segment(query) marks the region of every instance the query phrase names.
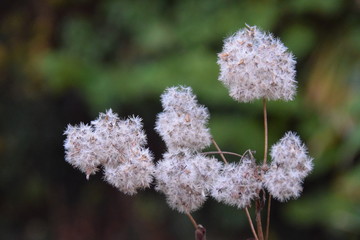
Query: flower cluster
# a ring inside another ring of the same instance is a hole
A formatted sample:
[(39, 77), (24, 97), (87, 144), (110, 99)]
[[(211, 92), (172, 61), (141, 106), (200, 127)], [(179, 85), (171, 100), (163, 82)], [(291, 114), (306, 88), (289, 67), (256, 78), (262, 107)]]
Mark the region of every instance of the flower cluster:
[(254, 159), (251, 156), (245, 155), (242, 159), (240, 163), (233, 163), (227, 164), (223, 167), (212, 188), (211, 194), (217, 201), (225, 203), (232, 206), (236, 206), (241, 209), (250, 205), (252, 200), (258, 197), (260, 191), (262, 187), (261, 177)]
[(152, 180), (152, 175), (154, 171), (153, 157), (149, 149), (143, 147), (147, 144), (146, 136), (142, 128), (142, 120), (138, 117), (131, 117), (125, 120), (120, 120), (117, 114), (113, 113), (111, 109), (104, 113), (100, 113), (98, 119), (92, 121), (90, 125), (84, 124), (77, 126), (68, 126), (65, 132), (67, 136), (64, 144), (66, 161), (86, 174), (87, 178), (98, 170), (101, 165), (103, 167), (105, 180), (116, 187), (123, 192), (131, 195), (136, 193), (139, 188), (149, 187)]
[(65, 160), (75, 167), (85, 173), (87, 178), (98, 170), (99, 165), (102, 165), (103, 159), (98, 156), (97, 146), (100, 144), (98, 138), (94, 132), (94, 128), (92, 126), (81, 123), (81, 124), (77, 126), (73, 126), (69, 125), (68, 126), (64, 134), (68, 136), (67, 137), (64, 143), (65, 151)]
[(192, 88), (180, 86), (181, 87), (172, 87), (165, 90), (161, 97), (161, 100), (164, 111), (158, 114), (155, 128), (166, 144), (169, 150), (181, 148), (186, 148), (198, 151), (208, 147), (211, 143), (211, 136), (209, 130), (206, 126), (209, 118), (209, 114), (207, 108), (198, 104), (195, 96), (192, 92)]
[[(241, 158), (239, 162), (223, 164), (213, 157), (208, 157), (202, 151), (213, 142), (221, 153), (208, 128), (209, 113), (207, 108), (199, 104), (190, 87), (179, 86), (167, 88), (161, 96), (163, 111), (157, 115), (155, 129), (165, 142), (167, 149), (162, 158), (154, 166), (152, 153), (146, 147), (147, 141), (143, 128), (141, 118), (135, 116), (122, 120), (111, 109), (104, 113), (100, 113), (99, 117), (90, 124), (69, 125), (65, 131), (66, 139), (64, 143), (66, 161), (86, 174), (87, 178), (102, 168), (104, 173), (104, 179), (124, 193), (132, 195), (139, 189), (149, 187), (154, 177), (156, 181), (155, 189), (165, 194), (168, 203), (171, 208), (187, 214), (200, 208), (210, 195), (220, 202), (241, 208), (246, 208), (255, 200), (259, 207), (261, 191), (266, 197), (265, 188), (275, 198), (281, 201), (299, 197), (304, 179), (313, 168), (312, 158), (308, 156), (307, 149), (295, 133), (289, 132), (277, 143), (273, 145), (270, 153), (272, 160), (271, 164), (266, 163), (267, 156), (265, 156), (263, 165), (257, 165), (251, 151), (247, 151)], [(225, 40), (223, 50), (218, 56), (220, 71), (219, 79), (229, 90), (230, 96), (240, 102), (249, 102), (257, 99), (274, 100), (292, 100), (296, 92), (295, 69), (295, 61), (293, 56), (279, 40), (255, 27), (247, 26)], [(195, 226), (202, 240), (205, 233), (201, 225)], [(266, 133), (265, 144), (265, 152), (267, 152), (267, 124), (264, 124)], [(259, 233), (261, 229), (261, 222), (257, 220)], [(264, 104), (264, 115), (266, 109)]]
[(156, 190), (163, 192), (166, 195), (167, 201), (170, 207), (182, 213), (189, 213), (201, 207), (205, 201), (212, 185), (215, 183), (216, 177), (222, 165), (221, 163), (214, 158), (209, 158), (199, 153), (193, 152), (188, 149), (179, 149), (175, 151), (165, 153), (162, 160), (157, 163), (155, 175), (157, 183)]
[(157, 163), (155, 175), (156, 179), (156, 190), (163, 192), (167, 196), (167, 201), (170, 207), (184, 213), (188, 213), (197, 209), (204, 203), (215, 179), (214, 178), (221, 167), (221, 163), (214, 158), (208, 158), (198, 152), (211, 144), (211, 136), (209, 130), (206, 126), (209, 118), (209, 114), (207, 108), (198, 104), (197, 100), (190, 87), (179, 86), (166, 89), (161, 98), (163, 108), (163, 112), (159, 113), (157, 119), (155, 128), (166, 144), (168, 149), (164, 155), (162, 160)]
[(285, 201), (291, 198), (295, 198), (299, 197), (302, 190), (302, 184), (303, 180), (313, 168), (312, 158), (308, 156), (306, 146), (302, 144), (300, 138), (294, 133), (288, 132), (279, 142), (272, 146), (271, 153), (272, 162), (269, 169), (264, 176), (265, 186), (272, 195), (274, 197), (280, 201)]
[(281, 42), (270, 34), (263, 33), (256, 27), (247, 27), (240, 30), (225, 40), (222, 52), (218, 54), (218, 63), (220, 67), (220, 73), (219, 80), (228, 88), (231, 97), (240, 102), (249, 102), (258, 99), (279, 100), (277, 99), (289, 100), (293, 99), (296, 91), (295, 70), (295, 61), (293, 56)]

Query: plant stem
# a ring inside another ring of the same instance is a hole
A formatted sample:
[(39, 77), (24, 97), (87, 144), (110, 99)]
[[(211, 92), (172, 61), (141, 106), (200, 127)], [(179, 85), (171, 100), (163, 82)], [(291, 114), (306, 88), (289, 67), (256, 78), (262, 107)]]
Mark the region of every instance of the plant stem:
[(221, 151), (222, 152), (216, 151), (211, 151), (207, 152), (202, 152), (202, 154), (225, 154), (232, 155), (240, 157), (242, 157), (242, 155), (235, 153), (231, 152), (227, 152)]
[[(263, 106), (264, 124), (264, 160), (263, 164), (265, 165), (267, 164), (268, 148), (268, 130), (267, 115), (266, 100), (264, 97), (263, 102)], [(270, 219), (271, 200), (271, 194), (269, 194), (268, 199), (267, 213), (266, 224), (265, 240), (268, 240), (269, 235)]]
[(225, 157), (219, 147), (214, 139), (212, 137), (211, 141), (212, 139), (212, 142), (218, 151), (221, 157), (225, 164), (227, 164), (228, 163)]
[[(268, 130), (267, 117), (266, 104), (266, 100), (264, 97), (263, 102), (264, 122), (264, 165), (268, 164), (267, 163), (268, 147)], [(258, 199), (257, 199), (255, 203), (256, 215), (256, 219), (257, 231), (259, 236), (259, 240), (264, 240), (264, 236), (262, 228), (261, 217), (261, 213), (262, 205), (260, 201), (262, 200)], [(266, 232), (265, 239), (267, 240), (268, 238), (269, 231), (270, 217), (270, 203), (268, 203), (267, 217), (266, 220)]]
[(247, 207), (246, 206), (245, 210), (247, 217), (251, 227), (252, 232), (254, 236), (255, 240), (258, 240), (258, 237), (255, 230), (250, 214)]
[(261, 213), (261, 205), (260, 201), (262, 200), (258, 199), (255, 201), (256, 217), (257, 231), (258, 235), (258, 239), (260, 240), (264, 240), (263, 232), (262, 228)]
[(263, 107), (264, 123), (264, 154), (264, 166), (267, 162), (268, 148), (268, 132), (267, 115), (266, 100), (264, 97), (263, 102)]
[(186, 214), (189, 218), (195, 228), (195, 231), (198, 227), (198, 225), (195, 220), (189, 212), (186, 212)]
[(272, 194), (269, 194), (268, 199), (267, 217), (266, 228), (265, 240), (268, 240), (269, 234), (270, 218), (271, 201), (272, 196), (270, 195)]

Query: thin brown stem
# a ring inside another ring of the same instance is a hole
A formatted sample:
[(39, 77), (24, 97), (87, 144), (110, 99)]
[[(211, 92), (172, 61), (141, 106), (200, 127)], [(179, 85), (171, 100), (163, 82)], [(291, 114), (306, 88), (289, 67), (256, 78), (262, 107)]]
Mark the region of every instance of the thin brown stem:
[(254, 151), (253, 151), (249, 149), (245, 151), (240, 160), (241, 162), (245, 156), (250, 155), (251, 158), (254, 159), (253, 152), (256, 152)]
[(260, 199), (259, 199), (255, 201), (256, 217), (256, 221), (258, 237), (259, 240), (264, 240), (263, 232), (262, 228), (261, 213), (261, 204)]
[[(264, 97), (263, 102), (263, 106), (264, 124), (264, 163), (264, 167), (267, 163), (268, 149), (268, 128), (267, 115), (266, 100)], [(269, 194), (268, 199), (267, 214), (266, 221), (266, 225), (265, 240), (268, 240), (269, 235), (270, 219), (271, 200), (271, 194)]]
[(216, 151), (211, 151), (207, 152), (202, 152), (202, 154), (223, 154), (232, 155), (240, 157), (242, 157), (242, 155), (235, 153), (231, 152), (227, 152), (221, 151), (222, 152)]
[(246, 206), (245, 210), (247, 217), (251, 227), (252, 232), (254, 236), (255, 240), (258, 240), (258, 237), (255, 230), (250, 214), (248, 209)]
[(270, 195), (272, 194), (269, 194), (268, 199), (267, 215), (266, 230), (265, 236), (265, 240), (268, 240), (269, 234), (270, 218), (271, 201), (272, 196)]
[(186, 212), (186, 214), (189, 218), (196, 230), (198, 227), (198, 225), (195, 220), (189, 212)]
[(212, 139), (212, 142), (218, 151), (221, 157), (225, 164), (227, 164), (228, 163), (224, 155), (214, 139), (212, 137), (211, 141)]
[(267, 115), (266, 100), (264, 97), (263, 102), (263, 107), (264, 123), (264, 154), (264, 166), (267, 162), (268, 148), (268, 132)]

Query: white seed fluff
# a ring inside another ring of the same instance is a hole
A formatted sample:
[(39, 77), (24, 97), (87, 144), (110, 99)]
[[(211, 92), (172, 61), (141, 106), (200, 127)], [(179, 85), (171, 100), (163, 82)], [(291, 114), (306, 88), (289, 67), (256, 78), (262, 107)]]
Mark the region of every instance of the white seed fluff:
[(270, 154), (272, 159), (272, 163), (278, 165), (284, 165), (284, 168), (291, 169), (296, 172), (300, 174), (299, 177), (306, 177), (312, 169), (313, 165), (312, 163), (313, 159), (309, 156), (308, 157), (308, 152), (306, 147), (301, 141), (299, 137), (295, 133), (291, 132), (287, 132), (284, 137), (280, 139), (278, 143), (277, 143), (272, 146)]
[(171, 87), (167, 88), (161, 96), (161, 102), (164, 109), (164, 111), (188, 112), (197, 107), (198, 105), (196, 97), (193, 93), (191, 88), (190, 87), (182, 86), (178, 86), (176, 87)]
[(131, 117), (125, 120), (120, 120), (118, 116), (111, 111), (111, 109), (106, 112), (106, 114), (100, 112), (99, 118), (91, 122), (95, 129), (95, 133), (98, 137), (101, 143), (101, 157), (103, 157), (106, 164), (111, 164), (116, 165), (125, 161), (129, 159), (133, 158), (133, 155), (139, 152), (147, 142), (145, 133), (142, 128), (142, 122), (141, 118), (137, 117)]
[(69, 125), (64, 133), (67, 137), (64, 143), (65, 153), (65, 160), (73, 166), (77, 168), (86, 174), (87, 178), (92, 174), (95, 174), (98, 169), (99, 165), (101, 164), (101, 160), (98, 155), (98, 151), (99, 141), (97, 137), (94, 133), (94, 129), (89, 125), (87, 125), (82, 123), (77, 126), (73, 126)]
[(244, 158), (242, 162), (238, 163), (233, 163), (225, 164), (223, 168), (215, 181), (211, 191), (211, 196), (218, 201), (229, 205), (238, 207), (240, 209), (250, 206), (252, 200), (258, 197), (261, 189), (262, 185), (258, 170), (254, 160), (248, 158)]
[(305, 177), (309, 174), (313, 167), (312, 158), (308, 154), (306, 146), (301, 141), (299, 137), (294, 132), (287, 132), (283, 138), (277, 143), (272, 146), (270, 155), (272, 159), (269, 170), (264, 174), (264, 185), (272, 195), (280, 201), (285, 201), (291, 198), (295, 198), (299, 197), (303, 187), (301, 185)]
[(99, 117), (88, 125), (73, 126), (69, 125), (65, 133), (67, 137), (64, 144), (65, 150), (65, 159), (75, 167), (86, 173), (88, 179), (90, 174), (94, 174), (101, 165), (104, 169), (105, 180), (116, 187), (123, 192), (131, 195), (137, 192), (138, 188), (147, 188), (152, 181), (152, 176), (155, 167), (153, 161), (153, 157), (149, 149), (144, 146), (147, 144), (146, 136), (142, 125), (141, 118), (133, 116), (125, 120), (120, 120), (117, 114), (113, 113), (111, 109), (104, 113), (100, 113)]
[(279, 201), (284, 202), (292, 198), (296, 199), (299, 197), (302, 191), (302, 178), (300, 178), (291, 174), (292, 172), (282, 168), (276, 168), (272, 165), (266, 174), (265, 173), (264, 180), (264, 184), (267, 189), (271, 195)]
[(165, 153), (163, 159), (157, 163), (155, 172), (156, 184), (156, 190), (164, 193), (170, 207), (182, 213), (189, 213), (196, 210), (201, 207), (206, 200), (209, 191), (220, 169), (222, 164), (214, 158), (209, 158), (195, 152), (191, 152), (187, 149), (181, 149), (177, 151)]
[(158, 114), (155, 129), (163, 139), (169, 149), (186, 148), (199, 151), (207, 147), (211, 144), (211, 135), (209, 130), (206, 126), (208, 122), (209, 116), (208, 110), (203, 106), (198, 104), (195, 96), (190, 87), (178, 86), (180, 87), (172, 87), (165, 90), (161, 97), (161, 101), (164, 109), (164, 111)]
[(155, 167), (150, 161), (144, 161), (140, 160), (135, 162), (127, 162), (120, 164), (116, 166), (110, 165), (104, 165), (104, 179), (109, 183), (120, 190), (122, 192), (129, 195), (133, 195), (136, 194), (138, 189), (143, 189), (149, 187), (152, 180)]
[(218, 54), (218, 63), (220, 67), (220, 72), (219, 79), (229, 90), (229, 95), (237, 101), (242, 102), (249, 102), (257, 99), (278, 100), (280, 99), (288, 101), (293, 99), (296, 92), (295, 67), (295, 62), (294, 57), (283, 44), (282, 42), (271, 35), (260, 31), (256, 26), (241, 29), (233, 35), (225, 40), (222, 52)]

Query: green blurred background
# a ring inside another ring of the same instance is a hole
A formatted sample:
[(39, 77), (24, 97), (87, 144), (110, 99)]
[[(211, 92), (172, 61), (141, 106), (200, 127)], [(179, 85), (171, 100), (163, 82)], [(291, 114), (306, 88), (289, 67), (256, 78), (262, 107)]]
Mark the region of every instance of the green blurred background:
[[(360, 239), (360, 0), (301, 0), (225, 1), (155, 0), (147, 1), (125, 0), (26, 0), (22, 1), (0, 0), (0, 235), (0, 239), (22, 239), (31, 240), (54, 239), (78, 240), (107, 239), (193, 239), (193, 227), (186, 217), (168, 208), (164, 196), (149, 188), (133, 197), (125, 196), (102, 180), (101, 172), (86, 182), (85, 175), (64, 162), (63, 132), (67, 125), (92, 121), (101, 112), (111, 108), (122, 116), (135, 114), (143, 117), (151, 148), (158, 160), (165, 149), (163, 143), (153, 130), (156, 114), (161, 111), (159, 96), (166, 87), (180, 84), (192, 86), (200, 102), (209, 108), (211, 115), (210, 126), (213, 135), (223, 150), (241, 153), (250, 148), (257, 151), (256, 156), (261, 160), (263, 139), (261, 103), (255, 102), (250, 104), (236, 103), (228, 96), (227, 91), (217, 79), (219, 69), (216, 63), (217, 53), (221, 51), (223, 39), (248, 24), (256, 25), (280, 38), (296, 56), (299, 87), (296, 100), (292, 102), (268, 102), (270, 146), (289, 130), (297, 131), (309, 148), (310, 155), (314, 157), (315, 169), (305, 182), (301, 199), (280, 203), (274, 201), (272, 206), (271, 239)], [(194, 213), (194, 217), (208, 229), (208, 239), (246, 239), (252, 236), (244, 212), (209, 199), (203, 208)]]

